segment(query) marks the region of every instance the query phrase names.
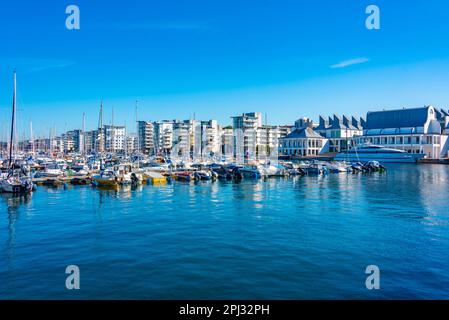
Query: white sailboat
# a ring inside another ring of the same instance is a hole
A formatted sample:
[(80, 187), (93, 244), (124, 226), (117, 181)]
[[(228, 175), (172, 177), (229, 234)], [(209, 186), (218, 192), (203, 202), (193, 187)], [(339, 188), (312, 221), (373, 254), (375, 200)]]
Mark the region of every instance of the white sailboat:
[(33, 189), (33, 184), (28, 171), (24, 166), (17, 166), (14, 161), (14, 145), (15, 137), (16, 103), (16, 72), (14, 72), (14, 84), (13, 97), (12, 116), (9, 154), (8, 173), (4, 179), (0, 183), (0, 191), (7, 193), (13, 193), (17, 194), (24, 193), (30, 193)]

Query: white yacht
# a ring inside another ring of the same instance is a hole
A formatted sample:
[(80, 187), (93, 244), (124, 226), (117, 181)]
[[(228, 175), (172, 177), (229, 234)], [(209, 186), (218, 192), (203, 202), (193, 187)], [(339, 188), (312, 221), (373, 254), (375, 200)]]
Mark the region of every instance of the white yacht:
[(377, 161), (383, 163), (414, 163), (423, 158), (424, 158), (425, 154), (421, 153), (408, 153), (402, 150), (394, 149), (376, 145), (366, 145), (354, 148), (346, 152), (338, 153), (334, 160), (337, 161), (346, 161), (350, 162), (359, 161), (364, 162), (373, 161)]
[(46, 166), (43, 173), (42, 172), (42, 176), (47, 177), (57, 177), (62, 176), (64, 172), (61, 169), (60, 165), (55, 162), (56, 163), (51, 163)]

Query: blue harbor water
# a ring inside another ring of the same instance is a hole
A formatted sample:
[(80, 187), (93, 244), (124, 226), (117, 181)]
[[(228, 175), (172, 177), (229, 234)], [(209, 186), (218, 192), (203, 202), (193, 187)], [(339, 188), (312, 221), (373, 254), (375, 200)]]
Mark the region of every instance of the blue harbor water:
[[(388, 299), (392, 298), (413, 299), (449, 298), (449, 167), (434, 165), (389, 165), (387, 174), (337, 174), (260, 181), (183, 183), (179, 182), (158, 186), (144, 186), (137, 189), (101, 190), (88, 186), (76, 186), (56, 189), (41, 187), (29, 198), (16, 198), (0, 194), (0, 299), (52, 299), (236, 299)], [(81, 290), (71, 292), (65, 288), (65, 267), (73, 264), (79, 266), (81, 273)], [(380, 290), (367, 290), (365, 286), (365, 267), (376, 264), (381, 270)]]

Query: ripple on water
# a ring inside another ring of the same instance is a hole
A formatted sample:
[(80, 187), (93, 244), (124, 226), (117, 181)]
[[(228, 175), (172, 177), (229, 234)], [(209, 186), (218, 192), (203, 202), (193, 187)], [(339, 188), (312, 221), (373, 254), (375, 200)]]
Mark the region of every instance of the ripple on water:
[[(0, 287), (0, 298), (151, 298), (158, 299), (283, 298), (292, 299), (315, 298), (448, 298), (449, 275), (446, 271), (449, 260), (448, 203), (449, 175), (447, 166), (390, 165), (386, 175), (356, 175), (346, 174), (261, 181), (224, 182), (191, 184), (175, 183), (159, 186), (146, 186), (138, 189), (100, 190), (90, 187), (70, 187), (66, 190), (41, 188), (28, 199), (12, 199), (0, 194)], [(65, 266), (75, 263), (81, 267), (83, 291), (74, 294), (64, 290)], [(382, 291), (374, 292), (364, 289), (366, 266), (371, 264), (380, 266)]]

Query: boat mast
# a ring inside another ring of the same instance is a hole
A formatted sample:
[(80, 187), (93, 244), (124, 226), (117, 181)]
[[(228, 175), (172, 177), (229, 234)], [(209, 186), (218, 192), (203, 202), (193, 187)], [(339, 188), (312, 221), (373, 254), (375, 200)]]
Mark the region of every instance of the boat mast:
[(138, 114), (138, 100), (136, 100), (135, 103), (135, 116), (136, 126), (137, 144), (137, 152), (135, 153), (139, 154), (140, 152), (140, 142), (139, 131)]
[(34, 156), (35, 152), (35, 147), (33, 133), (33, 128), (32, 121), (30, 121), (30, 135), (31, 145), (32, 153)]
[(86, 145), (85, 128), (85, 124), (86, 116), (84, 112), (83, 113), (82, 130), (82, 134), (83, 138), (82, 142), (83, 142), (82, 152), (82, 156), (84, 157), (86, 152), (86, 147), (85, 143)]
[(111, 149), (113, 154), (115, 155), (115, 136), (114, 119), (114, 107), (112, 107), (112, 111), (111, 128), (111, 132), (110, 145), (111, 143), (110, 149)]
[(13, 154), (14, 154), (14, 138), (15, 126), (16, 106), (16, 71), (14, 71), (14, 76), (13, 95), (13, 101), (12, 118), (11, 127), (10, 142), (9, 161), (9, 168), (11, 167)]
[(98, 128), (99, 134), (99, 144), (98, 149), (97, 151), (101, 154), (103, 151), (103, 146), (104, 148), (103, 141), (103, 100), (101, 100), (100, 111), (99, 118), (99, 122), (98, 126), (100, 127)]
[(266, 164), (268, 160), (268, 156), (270, 151), (269, 136), (268, 119), (267, 113), (265, 113), (265, 118), (266, 136), (266, 142), (265, 159), (265, 164)]

